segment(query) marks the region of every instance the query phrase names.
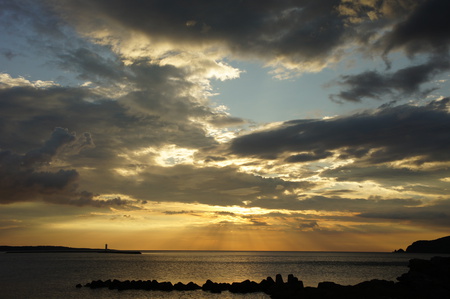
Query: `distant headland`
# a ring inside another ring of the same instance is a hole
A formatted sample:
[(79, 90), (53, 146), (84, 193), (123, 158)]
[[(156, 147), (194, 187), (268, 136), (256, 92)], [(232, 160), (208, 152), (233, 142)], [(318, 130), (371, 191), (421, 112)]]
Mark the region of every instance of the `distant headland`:
[(405, 249), (407, 250), (399, 249), (393, 252), (400, 253), (404, 252), (409, 253), (433, 253), (450, 254), (450, 236), (446, 236), (438, 239), (432, 240), (420, 240), (414, 242)]
[(79, 248), (75, 248), (62, 246), (0, 246), (0, 252), (13, 253), (107, 253), (128, 254), (141, 254), (141, 251), (127, 250), (122, 250), (108, 249), (106, 244), (104, 249)]

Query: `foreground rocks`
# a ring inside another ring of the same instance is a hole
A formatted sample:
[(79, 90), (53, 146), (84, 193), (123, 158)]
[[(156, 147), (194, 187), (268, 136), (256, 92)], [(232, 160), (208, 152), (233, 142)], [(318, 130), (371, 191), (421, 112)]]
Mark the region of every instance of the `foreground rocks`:
[[(92, 289), (101, 288), (108, 288), (114, 290), (138, 290), (181, 291), (201, 290), (213, 293), (219, 293), (226, 291), (233, 293), (254, 293), (263, 292), (275, 299), (301, 298), (306, 299), (334, 299), (338, 298), (355, 299), (365, 298), (370, 299), (420, 299), (424, 298), (433, 299), (450, 298), (450, 257), (435, 257), (430, 260), (412, 259), (409, 263), (409, 271), (397, 278), (398, 282), (379, 280), (366, 281), (352, 286), (345, 286), (330, 282), (320, 282), (317, 287), (304, 287), (303, 282), (291, 274), (288, 277), (286, 282), (281, 275), (277, 274), (275, 280), (269, 276), (258, 283), (248, 280), (230, 283), (219, 283), (208, 280), (201, 286), (191, 282), (187, 284), (166, 282), (134, 280), (129, 281), (109, 280), (104, 281), (98, 280), (83, 285)], [(77, 288), (84, 287), (78, 283)]]

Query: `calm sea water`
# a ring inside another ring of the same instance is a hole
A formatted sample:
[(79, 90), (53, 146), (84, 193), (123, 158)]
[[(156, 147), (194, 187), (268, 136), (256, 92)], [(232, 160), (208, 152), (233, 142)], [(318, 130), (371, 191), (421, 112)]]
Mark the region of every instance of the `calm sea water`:
[(208, 279), (217, 282), (238, 282), (248, 279), (259, 282), (268, 276), (274, 277), (279, 273), (286, 279), (288, 274), (293, 274), (309, 286), (316, 287), (319, 282), (330, 281), (345, 285), (352, 285), (369, 279), (383, 279), (396, 281), (396, 277), (408, 271), (407, 265), (410, 258), (430, 258), (435, 255), (427, 254), (357, 253), (329, 252), (219, 252), (147, 251), (140, 255), (85, 253), (38, 253), (12, 254), (0, 253), (0, 298), (10, 299), (57, 298), (81, 298), (85, 299), (96, 298), (201, 298), (270, 298), (263, 294), (238, 295), (226, 292), (221, 294), (212, 294), (201, 291), (179, 292), (135, 291), (137, 290), (121, 291), (102, 289), (92, 290), (88, 288), (75, 289), (75, 285), (79, 283), (83, 284), (97, 279), (141, 280), (155, 280), (187, 283), (191, 281), (201, 285)]

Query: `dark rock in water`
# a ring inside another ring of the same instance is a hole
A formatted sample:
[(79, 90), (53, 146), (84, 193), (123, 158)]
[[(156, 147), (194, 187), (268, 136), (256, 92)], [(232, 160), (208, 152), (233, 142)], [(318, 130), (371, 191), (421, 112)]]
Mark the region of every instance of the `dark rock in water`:
[(266, 293), (272, 288), (275, 286), (275, 282), (271, 277), (267, 277), (267, 278), (262, 280), (259, 284), (259, 286), (262, 292), (266, 292)]
[(276, 277), (275, 281), (277, 285), (283, 285), (284, 283), (283, 279), (281, 274), (277, 274)]
[(434, 240), (431, 240), (427, 241), (423, 240), (417, 241), (407, 247), (406, 252), (411, 253), (450, 253), (450, 236), (445, 237)]
[(222, 293), (220, 292), (225, 291), (229, 290), (231, 285), (228, 283), (217, 283), (210, 281), (212, 280), (207, 280), (203, 286), (202, 285), (202, 290), (211, 292), (212, 293)]
[(77, 284), (76, 287), (77, 288), (82, 288), (82, 285), (81, 284)]
[(159, 282), (158, 290), (167, 291), (172, 291), (174, 288), (171, 282), (161, 282), (160, 284)]
[(266, 278), (267, 282), (272, 285), (276, 283), (275, 282), (272, 277), (271, 278), (270, 276)]
[(230, 292), (235, 293), (248, 293), (261, 292), (261, 290), (260, 286), (256, 282), (248, 280), (245, 280), (245, 281), (238, 283), (240, 282), (233, 282), (230, 287), (229, 290)]
[(192, 282), (190, 282), (186, 285), (180, 282), (178, 282), (173, 286), (174, 290), (183, 291), (188, 291), (200, 289), (202, 288), (198, 285)]
[(288, 276), (288, 280), (287, 285), (291, 288), (300, 288), (300, 289), (304, 287), (303, 284), (303, 282), (301, 281), (296, 277), (292, 274), (289, 274)]

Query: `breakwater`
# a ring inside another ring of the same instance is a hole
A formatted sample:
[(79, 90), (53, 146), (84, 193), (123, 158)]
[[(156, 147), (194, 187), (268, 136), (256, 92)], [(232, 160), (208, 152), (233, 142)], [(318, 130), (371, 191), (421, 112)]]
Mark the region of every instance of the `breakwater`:
[(282, 298), (327, 299), (336, 298), (357, 299), (361, 298), (376, 299), (386, 298), (399, 299), (415, 299), (430, 298), (435, 299), (450, 298), (450, 257), (435, 257), (429, 260), (415, 259), (409, 261), (409, 271), (397, 278), (398, 282), (383, 280), (371, 280), (348, 286), (340, 285), (333, 282), (320, 282), (317, 287), (304, 287), (303, 282), (293, 275), (288, 275), (286, 282), (281, 275), (277, 274), (275, 278), (269, 277), (258, 283), (253, 281), (247, 280), (241, 282), (225, 283), (213, 282), (209, 279), (201, 286), (191, 282), (187, 284), (167, 282), (159, 282), (155, 280), (129, 280), (123, 281), (115, 280), (95, 280), (84, 285), (77, 283), (76, 288), (87, 287), (92, 289), (99, 288), (106, 288), (119, 291), (130, 290), (136, 290), (183, 291), (202, 290), (206, 292), (219, 293), (227, 291), (233, 293), (254, 293), (263, 292), (275, 299)]

